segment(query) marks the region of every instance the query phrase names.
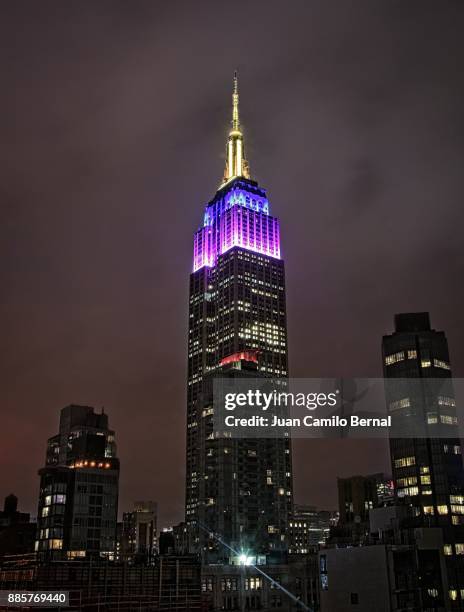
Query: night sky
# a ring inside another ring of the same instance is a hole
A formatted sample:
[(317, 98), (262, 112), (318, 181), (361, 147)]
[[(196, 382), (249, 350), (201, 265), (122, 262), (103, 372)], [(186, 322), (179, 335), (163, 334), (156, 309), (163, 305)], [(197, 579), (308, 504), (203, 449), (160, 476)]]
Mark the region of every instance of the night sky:
[[(1, 396), (0, 445), (1, 452), (0, 497), (15, 491), (22, 510), (35, 513), (39, 468), (43, 463), (47, 437), (57, 432), (60, 408), (72, 402), (104, 407), (116, 432), (121, 466), (120, 512), (138, 498), (159, 500), (162, 526), (183, 519), (188, 281), (192, 260), (192, 236), (201, 221), (204, 204), (213, 196), (222, 176), (234, 69), (239, 69), (242, 117), (252, 177), (268, 190), (272, 213), (280, 218), (287, 278), (290, 371), (293, 377), (381, 376), (381, 334), (392, 332), (394, 312), (430, 310), (433, 327), (447, 332), (454, 375), (464, 375), (463, 276), (464, 172), (464, 6), (463, 2), (383, 1), (347, 2), (199, 1), (24, 2), (13, 0), (2, 4), (1, 24), (0, 165)], [(388, 469), (388, 450), (377, 442), (301, 440), (294, 444), (295, 501), (336, 508), (336, 476)]]

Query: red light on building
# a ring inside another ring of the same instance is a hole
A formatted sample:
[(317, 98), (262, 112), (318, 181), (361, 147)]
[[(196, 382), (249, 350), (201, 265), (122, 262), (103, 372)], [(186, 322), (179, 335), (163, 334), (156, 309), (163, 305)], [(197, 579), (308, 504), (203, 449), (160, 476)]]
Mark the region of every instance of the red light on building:
[(235, 353), (224, 358), (219, 362), (219, 365), (222, 366), (232, 363), (236, 363), (243, 360), (251, 362), (258, 363), (258, 351), (254, 350), (244, 351)]

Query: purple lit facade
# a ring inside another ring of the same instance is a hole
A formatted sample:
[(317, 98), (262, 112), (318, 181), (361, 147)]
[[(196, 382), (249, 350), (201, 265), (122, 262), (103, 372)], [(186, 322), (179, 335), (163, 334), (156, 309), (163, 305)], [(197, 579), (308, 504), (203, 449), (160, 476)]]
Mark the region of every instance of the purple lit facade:
[(280, 260), (280, 229), (278, 219), (269, 215), (269, 203), (264, 190), (260, 188), (252, 181), (245, 179), (236, 179), (218, 191), (214, 199), (206, 206), (203, 225), (196, 233), (194, 237), (194, 249), (193, 268), (194, 272), (204, 267), (212, 267), (216, 265), (218, 256), (223, 254), (234, 247), (238, 247), (275, 258)]

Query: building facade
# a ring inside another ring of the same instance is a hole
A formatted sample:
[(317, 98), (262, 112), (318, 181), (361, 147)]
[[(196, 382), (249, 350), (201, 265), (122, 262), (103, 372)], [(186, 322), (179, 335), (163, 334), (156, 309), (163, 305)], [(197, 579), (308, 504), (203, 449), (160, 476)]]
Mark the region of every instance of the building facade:
[(128, 561), (153, 562), (158, 551), (157, 528), (157, 506), (156, 502), (150, 501), (140, 501), (134, 503), (134, 508), (132, 512), (123, 512), (123, 519), (117, 546), (119, 560)]
[(119, 470), (114, 433), (108, 426), (108, 417), (105, 413), (97, 414), (92, 407), (71, 405), (61, 409), (59, 434), (48, 440), (45, 467), (39, 471), (40, 481), (36, 551), (41, 559), (69, 559), (91, 557), (115, 557)]
[(292, 475), (290, 440), (267, 441), (260, 446), (258, 441), (228, 441), (215, 439), (213, 430), (212, 379), (216, 376), (270, 376), (280, 378), (288, 376), (284, 263), (281, 258), (279, 220), (271, 215), (265, 190), (252, 180), (245, 156), (243, 136), (239, 118), (237, 77), (234, 82), (232, 127), (228, 137), (224, 178), (215, 196), (206, 206), (202, 225), (194, 237), (193, 271), (190, 277), (188, 360), (186, 484), (186, 520), (191, 552), (209, 553), (211, 561), (224, 560), (224, 547), (218, 544), (218, 537), (238, 551), (248, 545), (248, 536), (253, 528), (259, 535), (261, 553), (281, 551), (287, 547), (286, 527), (292, 503)]
[(432, 330), (428, 313), (410, 313), (395, 315), (395, 333), (384, 337), (382, 346), (384, 371), (386, 382), (387, 408), (392, 417), (392, 430), (401, 433), (390, 437), (390, 446), (393, 476), (397, 501), (408, 506), (409, 512), (407, 523), (410, 527), (438, 527), (442, 530), (447, 571), (448, 593), (452, 609), (464, 609), (464, 505), (464, 475), (454, 393), (451, 380), (451, 370), (447, 340), (444, 332)]
[(294, 508), (289, 520), (288, 537), (289, 535), (289, 552), (293, 554), (307, 554), (325, 544), (329, 536), (331, 527), (337, 523), (338, 519), (335, 512), (323, 510), (318, 510), (315, 506), (295, 504)]

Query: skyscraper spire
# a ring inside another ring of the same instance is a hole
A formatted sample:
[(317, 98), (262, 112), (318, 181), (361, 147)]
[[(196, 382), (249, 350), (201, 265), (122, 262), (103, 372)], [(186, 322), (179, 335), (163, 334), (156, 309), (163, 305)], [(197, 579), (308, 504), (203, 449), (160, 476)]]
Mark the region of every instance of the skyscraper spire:
[(250, 178), (248, 162), (245, 158), (244, 150), (243, 135), (241, 129), (239, 117), (239, 104), (238, 81), (237, 71), (234, 72), (234, 84), (232, 98), (232, 127), (229, 133), (226, 153), (227, 157), (224, 175), (223, 184), (228, 182), (235, 177), (239, 177)]
[(238, 131), (240, 130), (239, 115), (239, 104), (238, 81), (238, 75), (236, 70), (234, 73), (234, 79), (233, 102), (233, 117), (232, 122), (233, 130)]

